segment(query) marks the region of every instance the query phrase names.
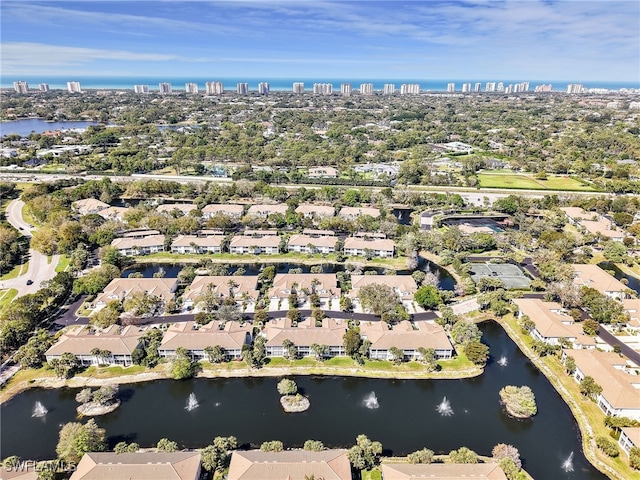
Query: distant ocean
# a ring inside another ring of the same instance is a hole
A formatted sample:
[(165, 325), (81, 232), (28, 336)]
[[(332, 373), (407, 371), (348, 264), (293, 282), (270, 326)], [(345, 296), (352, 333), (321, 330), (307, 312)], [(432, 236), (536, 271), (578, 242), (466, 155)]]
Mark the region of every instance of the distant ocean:
[(600, 88), (612, 90), (618, 90), (622, 88), (629, 88), (640, 89), (640, 80), (615, 82), (596, 81), (590, 82), (577, 80), (569, 81), (564, 80), (556, 81), (552, 80), (508, 79), (413, 79), (405, 78), (401, 79), (333, 78), (280, 78), (203, 77), (183, 77), (169, 76), (163, 77), (153, 76), (145, 77), (53, 76), (42, 76), (1, 77), (0, 88), (13, 88), (13, 81), (27, 81), (30, 89), (37, 89), (40, 83), (48, 83), (51, 89), (66, 89), (67, 81), (80, 81), (82, 89), (104, 89), (133, 90), (133, 86), (140, 84), (149, 86), (150, 91), (158, 90), (158, 84), (162, 82), (170, 82), (174, 91), (185, 90), (185, 83), (192, 82), (198, 84), (200, 90), (204, 91), (206, 82), (213, 81), (223, 81), (225, 90), (235, 90), (237, 83), (248, 83), (250, 90), (257, 91), (258, 83), (265, 82), (270, 83), (270, 89), (274, 91), (291, 91), (294, 82), (304, 82), (306, 90), (311, 90), (314, 83), (332, 83), (334, 91), (340, 91), (340, 83), (351, 83), (354, 89), (358, 89), (361, 83), (372, 83), (374, 90), (382, 90), (384, 84), (392, 83), (399, 89), (402, 83), (418, 83), (422, 91), (446, 91), (448, 83), (454, 83), (456, 91), (461, 91), (463, 83), (471, 83), (473, 89), (476, 82), (480, 82), (482, 92), (487, 82), (502, 82), (506, 86), (528, 80), (531, 92), (536, 85), (551, 84), (554, 91), (566, 91), (567, 85), (573, 83), (581, 83), (586, 88)]

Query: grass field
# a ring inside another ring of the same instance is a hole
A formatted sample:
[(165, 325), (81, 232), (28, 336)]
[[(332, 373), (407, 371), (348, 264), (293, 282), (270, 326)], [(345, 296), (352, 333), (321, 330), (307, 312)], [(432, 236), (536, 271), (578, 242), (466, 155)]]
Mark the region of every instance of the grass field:
[(10, 271), (0, 277), (0, 280), (8, 280), (16, 278), (21, 275), (25, 274), (28, 270), (29, 263), (27, 260), (27, 262), (23, 264), (17, 265)]
[(595, 191), (591, 186), (585, 185), (570, 177), (549, 175), (547, 180), (539, 180), (530, 175), (514, 174), (484, 173), (479, 173), (478, 176), (480, 187), (485, 188), (508, 188), (538, 190), (556, 190), (579, 191)]
[(18, 293), (18, 289), (10, 289), (0, 293), (0, 310), (1, 310), (7, 305), (15, 298)]
[(68, 267), (70, 262), (70, 258), (66, 255), (61, 255), (58, 263), (55, 269), (55, 273), (64, 272)]

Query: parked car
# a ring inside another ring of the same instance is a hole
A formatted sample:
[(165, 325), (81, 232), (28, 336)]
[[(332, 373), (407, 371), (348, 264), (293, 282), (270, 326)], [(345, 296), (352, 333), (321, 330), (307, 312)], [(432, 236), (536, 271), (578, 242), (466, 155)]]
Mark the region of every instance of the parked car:
[(34, 282), (30, 279), (28, 280), (27, 280), (26, 284), (28, 285), (32, 285), (33, 283)]

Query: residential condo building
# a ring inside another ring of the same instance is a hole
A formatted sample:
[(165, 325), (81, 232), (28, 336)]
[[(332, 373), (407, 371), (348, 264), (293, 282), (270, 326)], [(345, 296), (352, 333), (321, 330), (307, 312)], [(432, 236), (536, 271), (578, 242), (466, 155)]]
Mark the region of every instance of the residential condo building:
[(352, 92), (352, 85), (349, 83), (342, 83), (341, 86), (341, 95), (344, 96), (351, 96)]
[(496, 83), (494, 82), (487, 82), (485, 86), (485, 91), (488, 92), (495, 92), (496, 90)]
[(262, 95), (268, 95), (270, 92), (270, 87), (269, 83), (265, 82), (262, 82), (258, 84), (258, 93)]
[(197, 83), (190, 82), (185, 84), (185, 92), (189, 94), (197, 94), (199, 90), (198, 87)]
[(162, 82), (160, 83), (159, 84), (159, 93), (162, 94), (171, 94), (172, 92), (172, 88), (171, 83), (166, 82)]
[(395, 84), (384, 84), (383, 90), (383, 94), (386, 95), (391, 95), (395, 93)]
[(325, 95), (329, 95), (333, 93), (333, 85), (329, 83), (314, 83), (313, 88), (313, 93), (316, 94)]
[(463, 93), (467, 93), (471, 92), (471, 83), (467, 82), (468, 83), (463, 83), (462, 87), (462, 91)]
[(15, 81), (17, 82), (13, 82), (13, 85), (15, 92), (19, 93), (24, 94), (28, 93), (28, 83), (25, 81)]
[(481, 90), (481, 84), (480, 82), (476, 82), (475, 85), (474, 91), (476, 92), (480, 92)]
[(455, 90), (455, 83), (448, 83), (447, 88), (447, 92), (454, 92)]
[(134, 92), (137, 94), (144, 94), (149, 93), (149, 89), (148, 85), (134, 85)]
[(583, 85), (581, 84), (568, 84), (567, 87), (567, 93), (572, 94), (577, 94), (584, 93), (585, 90)]
[(212, 82), (206, 82), (205, 87), (205, 91), (207, 95), (218, 95), (223, 94), (224, 90), (224, 87), (223, 82), (218, 81), (214, 81)]
[(249, 92), (249, 88), (248, 83), (237, 83), (236, 89), (236, 93), (240, 95), (247, 95)]
[(400, 93), (401, 95), (414, 94), (419, 94), (420, 92), (420, 85), (418, 84), (402, 84), (400, 89)]
[(44, 83), (41, 83), (39, 86), (39, 90), (42, 92), (49, 92), (50, 88), (48, 84)]
[(74, 81), (70, 81), (72, 82), (67, 82), (67, 91), (71, 93), (80, 93), (82, 92), (80, 82)]
[(367, 95), (372, 95), (373, 93), (373, 84), (371, 83), (364, 83), (360, 85), (360, 94)]
[(298, 94), (303, 94), (304, 92), (304, 83), (302, 82), (294, 82), (293, 85), (293, 93)]

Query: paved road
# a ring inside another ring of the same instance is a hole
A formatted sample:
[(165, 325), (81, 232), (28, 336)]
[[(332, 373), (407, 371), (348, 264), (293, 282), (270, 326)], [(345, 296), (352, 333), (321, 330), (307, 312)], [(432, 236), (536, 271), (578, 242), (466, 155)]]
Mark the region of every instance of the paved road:
[[(9, 280), (0, 281), (0, 289), (9, 289), (14, 288), (19, 291), (17, 296), (34, 293), (39, 289), (42, 282), (53, 278), (56, 274), (55, 269), (60, 259), (60, 255), (53, 255), (50, 263), (47, 256), (33, 249), (29, 249), (29, 264), (28, 271), (24, 274), (13, 279)], [(22, 209), (25, 203), (20, 200), (14, 200), (8, 204), (6, 212), (8, 222), (29, 238), (35, 229), (25, 221), (22, 215)], [(27, 285), (27, 280), (34, 282), (30, 285)]]
[(598, 332), (598, 336), (605, 342), (613, 347), (617, 345), (621, 348), (621, 353), (629, 359), (634, 362), (638, 365), (640, 365), (640, 352), (635, 351), (630, 347), (619, 340), (612, 334), (603, 327), (601, 325)]

